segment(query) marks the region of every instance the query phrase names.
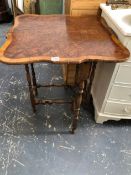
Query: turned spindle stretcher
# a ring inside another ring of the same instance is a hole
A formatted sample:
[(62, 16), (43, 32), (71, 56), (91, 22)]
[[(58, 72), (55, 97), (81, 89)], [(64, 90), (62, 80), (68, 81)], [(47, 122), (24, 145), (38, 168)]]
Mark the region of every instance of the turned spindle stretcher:
[[(96, 16), (80, 17), (74, 17), (62, 15), (41, 16), (37, 15), (23, 15), (16, 17), (14, 26), (13, 27), (8, 34), (7, 41), (0, 50), (0, 61), (6, 64), (24, 64), (25, 66), (26, 73), (29, 86), (31, 103), (34, 113), (36, 109), (36, 105), (41, 104), (49, 104), (56, 103), (60, 104), (64, 102), (64, 100), (56, 99), (41, 100), (36, 97), (38, 92), (37, 89), (42, 86), (37, 84), (35, 76), (35, 71), (32, 63), (47, 62), (57, 64), (77, 64), (77, 79), (75, 83), (77, 87), (77, 92), (75, 98), (70, 101), (65, 102), (67, 103), (71, 103), (73, 107), (74, 115), (72, 123), (72, 132), (73, 134), (77, 126), (77, 121), (79, 117), (80, 107), (82, 100), (82, 95), (85, 89), (85, 83), (88, 78), (88, 86), (91, 87), (93, 79), (95, 67), (96, 63), (100, 61), (109, 62), (119, 62), (126, 61), (129, 56), (129, 51), (116, 39), (114, 35), (111, 35), (107, 29), (103, 26)], [(29, 63), (31, 66), (31, 75), (29, 69)], [(57, 85), (55, 86), (59, 87), (62, 85)], [(49, 87), (48, 85), (45, 87)]]

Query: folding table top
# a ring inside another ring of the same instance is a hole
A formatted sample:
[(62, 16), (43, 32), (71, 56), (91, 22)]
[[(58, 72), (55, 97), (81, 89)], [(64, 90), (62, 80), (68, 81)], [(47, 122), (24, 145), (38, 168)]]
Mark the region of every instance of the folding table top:
[(126, 61), (129, 56), (129, 51), (119, 43), (116, 43), (112, 40), (110, 35), (106, 28), (103, 27), (101, 23), (96, 16), (80, 17), (74, 17), (62, 15), (22, 15), (17, 17), (16, 17), (14, 26), (10, 31), (6, 42), (0, 50), (0, 61), (9, 64), (23, 64), (37, 62), (46, 62), (61, 63), (59, 64), (66, 63), (79, 64), (79, 63), (91, 61), (106, 61), (117, 62)]

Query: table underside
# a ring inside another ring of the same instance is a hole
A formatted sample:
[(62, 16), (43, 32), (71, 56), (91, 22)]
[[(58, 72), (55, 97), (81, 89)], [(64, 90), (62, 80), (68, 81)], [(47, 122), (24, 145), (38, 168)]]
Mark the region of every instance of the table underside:
[[(77, 122), (79, 118), (80, 108), (83, 99), (83, 103), (87, 105), (89, 108), (90, 100), (90, 92), (93, 79), (95, 70), (96, 63), (92, 62), (94, 63), (90, 63), (90, 68), (87, 72), (86, 70), (87, 70), (89, 66), (87, 63), (77, 64), (77, 76), (78, 78), (76, 83), (73, 87), (66, 84), (55, 84), (43, 85), (38, 83), (36, 79), (36, 75), (33, 63), (29, 64), (25, 64), (25, 69), (28, 83), (30, 95), (30, 98), (32, 107), (34, 114), (36, 111), (36, 106), (40, 104), (43, 105), (59, 104), (59, 105), (64, 103), (69, 104), (71, 104), (71, 108), (73, 113), (71, 128), (71, 133), (74, 133), (77, 127)], [(56, 87), (58, 88), (63, 87), (69, 88), (73, 90), (74, 94), (70, 99), (66, 98), (67, 99), (53, 99), (38, 98), (38, 88), (39, 88), (43, 87), (48, 88), (52, 87)], [(88, 98), (88, 101), (83, 98), (84, 97)], [(88, 81), (85, 80), (89, 79), (88, 80)], [(88, 102), (88, 106), (87, 104)]]

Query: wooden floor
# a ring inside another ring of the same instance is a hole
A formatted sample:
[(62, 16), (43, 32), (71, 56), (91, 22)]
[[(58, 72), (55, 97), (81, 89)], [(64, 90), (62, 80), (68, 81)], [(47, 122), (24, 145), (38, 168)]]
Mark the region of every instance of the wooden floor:
[[(23, 66), (11, 66), (0, 64), (0, 175), (68, 175), (131, 175), (131, 121), (108, 122), (103, 125), (94, 123), (94, 115), (82, 109), (81, 110), (80, 121), (75, 135), (70, 135), (68, 132), (71, 120), (71, 114), (69, 105), (38, 106), (36, 116), (34, 116), (31, 109), (26, 79)], [(44, 82), (48, 83), (55, 82), (59, 82), (63, 81), (61, 71), (61, 67), (49, 64), (35, 64), (35, 68), (37, 73), (37, 79), (40, 83)], [(71, 91), (66, 89), (56, 90), (58, 89), (40, 89), (39, 93), (41, 97), (63, 96), (72, 95)], [(4, 31), (8, 29), (9, 25), (0, 25), (0, 45), (4, 42), (5, 35)]]

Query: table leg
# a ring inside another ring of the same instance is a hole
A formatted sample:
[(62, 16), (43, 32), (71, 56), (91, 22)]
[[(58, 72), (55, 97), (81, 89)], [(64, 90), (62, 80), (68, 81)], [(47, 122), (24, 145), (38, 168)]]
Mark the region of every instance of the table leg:
[(89, 109), (90, 107), (92, 97), (91, 96), (91, 89), (94, 78), (96, 66), (97, 63), (96, 62), (92, 62), (90, 68), (90, 72), (87, 80), (86, 81), (84, 90), (83, 99), (83, 106), (86, 110), (86, 108)]
[(84, 88), (84, 81), (81, 81), (78, 86), (78, 94), (76, 96), (74, 100), (74, 115), (72, 125), (72, 131), (70, 131), (74, 134), (75, 129), (76, 131), (77, 126), (77, 122), (79, 118), (80, 108), (82, 100), (82, 96)]
[(26, 64), (25, 67), (26, 75), (28, 83), (30, 95), (31, 105), (32, 103), (33, 112), (36, 112), (35, 103), (35, 98), (33, 92), (32, 84), (31, 81), (31, 77), (28, 64)]
[(36, 95), (38, 95), (37, 85), (36, 80), (36, 76), (33, 63), (31, 65), (32, 77), (32, 81), (35, 94)]

